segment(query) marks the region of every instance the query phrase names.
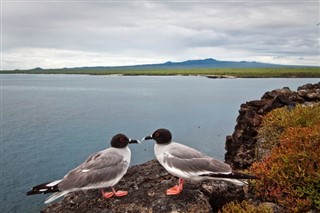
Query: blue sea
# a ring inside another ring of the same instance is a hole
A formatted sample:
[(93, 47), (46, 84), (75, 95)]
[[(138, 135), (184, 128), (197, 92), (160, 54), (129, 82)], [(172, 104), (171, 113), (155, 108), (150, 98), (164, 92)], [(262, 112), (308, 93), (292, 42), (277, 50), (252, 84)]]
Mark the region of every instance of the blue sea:
[[(75, 75), (13, 75), (0, 75), (1, 85), (1, 145), (0, 149), (1, 157), (1, 212), (38, 212), (46, 206), (42, 203), (48, 195), (39, 195), (27, 197), (26, 192), (34, 185), (62, 178), (69, 171), (81, 163), (91, 154), (108, 147), (112, 136), (121, 132), (132, 138), (139, 139), (150, 134), (158, 128), (165, 127), (172, 131), (174, 140), (193, 147), (211, 156), (223, 161), (225, 150), (225, 137), (233, 132), (241, 103), (252, 100), (259, 99), (267, 91), (284, 87), (296, 90), (298, 86), (308, 83), (318, 83), (319, 79), (211, 79), (203, 77), (189, 76), (101, 76)], [(140, 145), (131, 144), (132, 157), (131, 164), (135, 165), (145, 162), (154, 158), (153, 149), (154, 141), (147, 141)]]

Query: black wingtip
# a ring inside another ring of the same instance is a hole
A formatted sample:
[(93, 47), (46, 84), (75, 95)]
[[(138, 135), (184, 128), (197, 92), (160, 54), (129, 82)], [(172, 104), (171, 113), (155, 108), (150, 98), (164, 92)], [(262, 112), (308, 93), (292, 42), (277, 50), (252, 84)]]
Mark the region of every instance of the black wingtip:
[(48, 182), (46, 183), (40, 184), (36, 186), (34, 186), (31, 190), (26, 193), (27, 196), (38, 194), (45, 194), (49, 193), (58, 192), (59, 190), (58, 186), (56, 185), (48, 187), (50, 186), (46, 186), (52, 182)]
[(34, 189), (31, 190), (26, 193), (27, 197), (28, 196), (36, 194), (41, 194), (39, 192), (34, 190)]
[(42, 194), (45, 192), (41, 191), (39, 190), (41, 189), (33, 187), (33, 188), (25, 194), (28, 196), (38, 194)]

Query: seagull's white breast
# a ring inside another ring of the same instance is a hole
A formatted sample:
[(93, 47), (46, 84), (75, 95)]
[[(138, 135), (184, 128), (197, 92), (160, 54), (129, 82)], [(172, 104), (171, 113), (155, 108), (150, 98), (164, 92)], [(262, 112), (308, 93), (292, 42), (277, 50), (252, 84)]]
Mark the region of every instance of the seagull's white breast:
[(154, 151), (157, 159), (162, 166), (171, 174), (174, 176), (180, 177), (186, 179), (190, 179), (195, 175), (191, 175), (191, 177), (190, 178), (190, 173), (185, 172), (181, 170), (178, 168), (173, 167), (167, 164), (166, 158), (173, 156), (171, 154), (170, 156), (170, 151), (172, 148), (173, 145), (174, 147), (175, 142), (171, 142), (170, 144), (164, 144), (164, 145), (156, 143), (154, 147)]

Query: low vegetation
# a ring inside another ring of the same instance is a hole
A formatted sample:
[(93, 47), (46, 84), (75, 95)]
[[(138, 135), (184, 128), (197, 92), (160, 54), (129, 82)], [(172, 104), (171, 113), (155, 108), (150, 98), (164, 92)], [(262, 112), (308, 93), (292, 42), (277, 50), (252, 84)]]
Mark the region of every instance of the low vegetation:
[(30, 70), (20, 70), (4, 71), (0, 71), (0, 74), (15, 74), (19, 73), (28, 74), (78, 74), (101, 75), (113, 75), (117, 74), (122, 75), (199, 75), (208, 76), (229, 77), (229, 76), (245, 78), (258, 78), (281, 77), (297, 77), (301, 78), (308, 77), (313, 78), (320, 77), (320, 67), (287, 67), (285, 68), (223, 68), (183, 69), (138, 69), (110, 68), (81, 68), (59, 69), (44, 69), (38, 68)]
[(273, 110), (272, 112), (263, 117), (262, 126), (259, 130), (259, 134), (258, 137), (264, 141), (262, 145), (264, 149), (270, 149), (279, 143), (279, 139), (281, 135), (286, 129), (290, 127), (294, 128), (307, 127), (311, 127), (318, 124), (320, 125), (320, 104), (315, 104), (307, 107), (303, 105), (298, 105), (292, 110), (286, 107)]
[(241, 201), (243, 202), (231, 202), (225, 205), (219, 212), (220, 213), (271, 213), (273, 212), (271, 208), (266, 206), (255, 206), (251, 204), (246, 201)]
[(252, 173), (262, 178), (254, 183), (255, 192), (264, 200), (274, 202), (281, 205), (289, 212), (305, 212), (314, 209), (320, 210), (320, 117), (320, 104), (316, 104), (312, 106), (305, 106), (299, 105), (291, 110), (284, 108), (274, 110), (265, 116), (259, 136), (266, 139), (265, 142), (270, 148), (270, 153), (260, 162), (255, 163), (251, 169)]

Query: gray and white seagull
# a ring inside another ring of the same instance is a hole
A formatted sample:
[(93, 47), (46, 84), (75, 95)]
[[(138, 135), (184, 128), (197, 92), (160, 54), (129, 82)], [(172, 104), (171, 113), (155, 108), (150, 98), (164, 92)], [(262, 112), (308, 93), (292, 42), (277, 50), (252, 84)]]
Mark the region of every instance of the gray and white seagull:
[(245, 183), (237, 179), (258, 179), (257, 177), (234, 171), (231, 168), (228, 164), (219, 161), (192, 148), (182, 144), (172, 141), (172, 136), (170, 131), (162, 128), (155, 131), (152, 135), (144, 137), (142, 140), (147, 140), (152, 139), (156, 141), (154, 148), (155, 155), (160, 164), (173, 176), (179, 177), (179, 184), (165, 191), (167, 195), (178, 195), (183, 189), (184, 179), (188, 180), (199, 181), (208, 179), (229, 181), (237, 185), (242, 185)]
[[(101, 189), (101, 192), (104, 198), (110, 198), (114, 196), (120, 197), (128, 194), (128, 191), (115, 191), (113, 186), (117, 184), (126, 173), (130, 164), (131, 156), (131, 152), (127, 145), (130, 143), (141, 143), (138, 141), (133, 139), (129, 139), (125, 134), (116, 134), (111, 141), (111, 147), (93, 154), (86, 159), (83, 163), (65, 175), (62, 179), (51, 182), (44, 183), (33, 187), (30, 191), (27, 192), (27, 195), (54, 193), (46, 199), (45, 204), (49, 203), (71, 192), (92, 189)], [(104, 192), (103, 188), (111, 187), (112, 192)]]

